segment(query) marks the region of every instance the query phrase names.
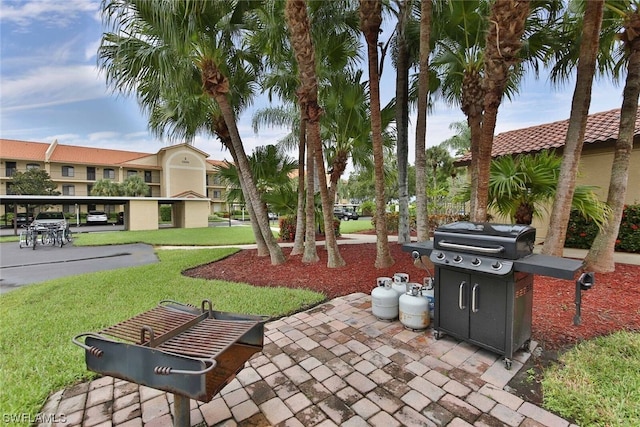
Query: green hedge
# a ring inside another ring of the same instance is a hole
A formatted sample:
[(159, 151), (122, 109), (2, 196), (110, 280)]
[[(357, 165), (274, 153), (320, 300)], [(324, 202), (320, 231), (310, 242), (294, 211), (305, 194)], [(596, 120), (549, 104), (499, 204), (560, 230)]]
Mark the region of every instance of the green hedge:
[[(615, 247), (616, 251), (635, 253), (640, 253), (640, 205), (627, 205), (624, 210), (618, 236)], [(590, 248), (598, 232), (598, 227), (594, 222), (587, 219), (581, 215), (576, 211), (572, 211), (567, 229), (567, 233), (565, 241), (565, 247), (571, 248), (588, 249)]]
[[(290, 242), (294, 241), (295, 237), (296, 225), (297, 217), (292, 215), (286, 215), (279, 218), (280, 237), (281, 241)], [(339, 219), (334, 218), (333, 223), (334, 227), (334, 231), (336, 238), (341, 236), (340, 226), (341, 222)], [(325, 233), (321, 230), (320, 230), (321, 235)], [(322, 229), (322, 223), (319, 228)]]

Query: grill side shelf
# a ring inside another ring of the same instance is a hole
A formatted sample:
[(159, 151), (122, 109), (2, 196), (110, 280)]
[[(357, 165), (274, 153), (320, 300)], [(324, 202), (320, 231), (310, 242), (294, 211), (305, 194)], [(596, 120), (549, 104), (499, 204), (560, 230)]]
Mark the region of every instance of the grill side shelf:
[(513, 261), (515, 270), (520, 272), (531, 273), (561, 279), (574, 280), (584, 267), (584, 261), (539, 254), (533, 254), (526, 257), (518, 259)]

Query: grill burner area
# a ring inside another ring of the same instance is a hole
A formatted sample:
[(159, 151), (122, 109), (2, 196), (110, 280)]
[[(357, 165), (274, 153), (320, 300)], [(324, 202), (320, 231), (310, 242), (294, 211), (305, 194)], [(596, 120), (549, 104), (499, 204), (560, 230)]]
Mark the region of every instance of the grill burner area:
[(175, 426), (190, 426), (189, 398), (208, 402), (241, 370), (252, 355), (262, 350), (264, 338), (264, 323), (267, 317), (213, 311), (211, 301), (203, 301), (201, 309), (173, 301), (162, 301), (157, 307), (95, 333), (84, 333), (74, 337), (73, 342), (84, 349), (87, 368), (93, 371), (175, 394)]

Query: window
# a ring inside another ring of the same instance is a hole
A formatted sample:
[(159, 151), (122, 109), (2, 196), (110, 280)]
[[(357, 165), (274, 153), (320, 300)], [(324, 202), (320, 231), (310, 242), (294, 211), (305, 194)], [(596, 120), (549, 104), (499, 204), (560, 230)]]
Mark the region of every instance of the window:
[(87, 195), (89, 195), (90, 197), (93, 187), (93, 185), (92, 184), (88, 184), (87, 187)]
[(14, 176), (17, 171), (17, 166), (16, 162), (11, 162), (7, 161), (6, 163), (5, 161), (5, 173), (6, 177), (9, 177)]
[(13, 187), (13, 183), (7, 181), (6, 186), (7, 195), (14, 195), (15, 193)]
[(213, 184), (216, 185), (220, 185), (221, 183), (221, 177), (218, 175), (214, 175), (213, 178)]
[(63, 205), (63, 212), (66, 213), (71, 214), (75, 214), (76, 212), (75, 205)]
[(213, 190), (212, 193), (213, 197), (211, 198), (216, 199), (221, 199), (221, 191), (219, 190)]
[(105, 179), (109, 179), (114, 180), (115, 178), (115, 170), (113, 169), (109, 169), (105, 168), (103, 171), (103, 178)]
[(62, 190), (63, 195), (68, 196), (75, 196), (75, 186), (73, 185), (63, 185), (62, 188), (63, 192)]
[(33, 163), (29, 163), (26, 165), (26, 169), (29, 170), (36, 169), (40, 169), (40, 165), (38, 164)]
[(127, 177), (133, 176), (137, 176), (137, 171), (135, 170), (127, 170)]
[(70, 166), (63, 166), (62, 169), (62, 176), (65, 177), (74, 177), (74, 167)]
[(151, 183), (152, 181), (152, 175), (151, 171), (144, 171), (144, 182), (147, 183)]
[(87, 167), (87, 180), (96, 180), (96, 168), (94, 167)]

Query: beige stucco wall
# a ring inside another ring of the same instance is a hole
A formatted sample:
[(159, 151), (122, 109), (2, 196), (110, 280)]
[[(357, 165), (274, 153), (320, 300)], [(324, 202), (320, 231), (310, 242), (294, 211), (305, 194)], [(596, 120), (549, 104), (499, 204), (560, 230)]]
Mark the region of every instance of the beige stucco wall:
[[(588, 150), (583, 151), (579, 168), (579, 175), (577, 180), (577, 184), (586, 185), (595, 185), (600, 187), (597, 191), (598, 196), (602, 201), (607, 199), (608, 190), (614, 154), (613, 149), (599, 149), (597, 150)], [(637, 144), (631, 154), (627, 190), (625, 200), (625, 204), (636, 204), (640, 203), (640, 144)]]
[(159, 212), (158, 201), (153, 199), (136, 198), (129, 201), (129, 208), (126, 214), (128, 230), (157, 230), (159, 221)]
[(174, 204), (172, 213), (173, 225), (178, 228), (195, 228), (208, 227), (209, 201), (201, 199), (193, 199), (189, 200), (185, 200)]
[(172, 197), (188, 191), (192, 191), (205, 196), (206, 194), (206, 173), (207, 167), (206, 158), (198, 151), (191, 149), (187, 146), (182, 145), (172, 149), (170, 148), (163, 152), (161, 159), (164, 172), (162, 179), (162, 197)]

